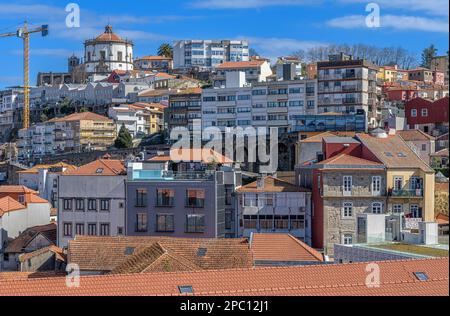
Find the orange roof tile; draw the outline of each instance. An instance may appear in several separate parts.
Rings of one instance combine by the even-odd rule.
[[[435,157],[449,157],[449,149],[447,148],[443,148],[445,149],[442,149],[434,153],[430,154],[430,156]]]
[[[104,116],[91,112],[83,112],[81,113],[76,113],[60,118],[55,118],[50,121],[55,122],[61,122],[80,121],[86,120],[93,121],[105,121],[112,122],[114,121]]]
[[[227,157],[211,149],[202,148],[204,149],[181,149],[177,150],[173,149],[170,151],[170,155],[154,156],[147,161],[156,162],[165,162],[175,160],[186,162],[199,162],[208,163],[215,162],[223,164],[230,164],[234,162]]]
[[[360,167],[373,166],[377,166],[382,167],[383,165],[381,163],[353,156],[346,154],[339,154],[328,159],[321,161],[316,164],[321,165],[326,165],[334,167],[345,166],[356,166]]]
[[[419,168],[425,172],[434,173],[434,170],[429,167],[428,164],[418,157],[416,153],[412,150],[400,136],[396,135],[392,135],[385,138],[379,138],[366,134],[361,133],[356,136],[370,152],[371,151],[387,168]]]
[[[250,246],[252,251],[254,261],[257,261],[256,264],[265,262],[300,262],[304,261],[311,262],[320,262],[324,261],[323,255],[303,242],[289,234],[282,234],[276,233],[272,234],[268,233],[254,233],[251,238],[251,242]]]
[[[263,192],[310,192],[310,190],[308,189],[296,186],[286,181],[278,179],[274,177],[270,176],[266,176],[264,179],[264,188],[258,188],[257,183],[259,181],[255,181],[246,185],[240,187],[235,190],[239,193],[248,193],[252,192],[256,193]]]
[[[216,67],[218,69],[230,69],[249,68],[253,68],[260,67],[263,63],[264,65],[265,60],[255,60],[251,61],[247,61],[231,62],[225,62],[221,64]]]
[[[55,255],[56,260],[64,262],[66,261],[66,257],[62,249],[54,245],[50,245],[50,246],[45,247],[32,252],[23,254],[19,256],[19,260],[20,262],[24,262],[32,258],[40,255],[45,253],[49,251],[54,253]]]
[[[449,223],[449,218],[448,214],[439,213],[436,217],[436,222],[440,225],[448,225]]]
[[[22,210],[26,208],[26,207],[14,199],[8,196],[5,196],[7,197],[0,198],[0,217],[1,217],[5,214],[13,211]]]
[[[38,192],[28,188],[28,187],[21,185],[3,185],[1,186],[0,187],[0,193],[28,193],[37,194]]]
[[[50,164],[42,164],[36,165],[28,169],[22,171],[18,171],[17,173],[24,174],[37,174],[39,171],[39,169],[43,169],[60,168],[65,168],[69,170],[73,170],[77,168],[76,166],[68,164],[63,162],[58,162],[60,163]]]
[[[408,141],[428,141],[435,140],[435,137],[432,136],[420,130],[405,130],[401,131],[397,131],[397,133],[403,140]]]
[[[246,239],[241,238],[229,239],[156,237],[105,237],[78,236],[73,240],[69,241],[68,248],[68,262],[78,264],[81,270],[110,271],[136,271],[141,272],[145,270],[159,269],[154,266],[150,267],[156,260],[164,254],[172,255],[171,262],[176,262],[178,267],[190,268],[197,267],[201,269],[219,269],[252,267],[252,260],[250,250]],[[199,247],[206,249],[206,256],[198,256]],[[126,254],[128,248],[131,252]]]
[[[50,203],[49,201],[45,199],[40,197],[40,196],[33,194],[31,194],[26,202],[29,203],[37,203],[35,204],[44,203]]]
[[[323,139],[327,137],[344,136],[353,137],[357,134],[354,132],[325,132],[318,134],[304,139],[299,141],[301,143],[322,143]]]
[[[193,295],[260,296],[280,295],[291,296],[310,296],[314,295],[333,296],[449,296],[448,258],[434,259],[382,261],[377,263],[382,272],[379,287],[368,287],[366,283],[367,275],[367,263],[337,264],[242,269],[163,273],[149,273],[113,275],[81,276],[79,287],[67,287],[65,278],[23,279],[9,279],[0,281],[0,295],[23,296],[27,295],[42,296],[59,296],[63,295],[82,296],[100,295],[105,296],[130,296],[134,295],[147,296],[163,295],[168,296],[187,295],[180,293],[180,286],[192,286]],[[413,272],[425,272],[429,279],[425,281],[419,281]]]
[[[85,165],[79,167],[78,169],[74,170],[67,171],[62,174],[64,176],[89,176],[93,175],[98,176],[107,176],[126,175],[126,168],[123,161],[119,160],[107,159],[99,159]]]

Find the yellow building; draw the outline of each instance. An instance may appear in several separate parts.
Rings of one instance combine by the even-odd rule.
[[[112,145],[113,145],[117,135],[116,125],[113,120],[101,115],[90,112],[85,112],[81,113],[75,113],[62,118],[58,118],[48,121],[55,124],[55,145],[59,150],[68,151],[79,151],[87,149],[92,150],[103,150]]]
[[[363,134],[358,134],[357,136],[367,150],[366,155],[371,155],[385,165],[387,174],[386,174],[388,193],[387,201],[388,207],[388,211],[394,213],[403,213],[407,219],[415,219],[430,222],[434,221],[434,208],[435,172],[428,164],[418,157],[414,151],[397,135],[387,135],[380,132],[378,137],[373,135]]]
[[[138,102],[128,106],[134,107],[133,108],[142,110],[144,111],[140,114],[144,117],[146,133],[149,134],[158,133],[164,130],[164,112],[165,106],[159,103],[148,103]]]
[[[395,64],[395,66],[384,66],[380,67],[377,74],[377,78],[380,79],[385,82],[396,82],[398,79],[398,68]]]

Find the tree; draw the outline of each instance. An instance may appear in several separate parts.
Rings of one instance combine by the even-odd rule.
[[[119,132],[117,139],[115,141],[115,147],[120,149],[125,148],[132,148],[133,146],[132,136],[130,134],[128,130],[125,126],[124,124],[123,124],[120,129]]]
[[[171,45],[167,43],[164,43],[159,46],[157,54],[159,55],[157,56],[161,56],[173,58],[173,49]]]
[[[431,66],[432,59],[436,56],[437,51],[437,47],[436,49],[432,43],[431,45],[423,50],[422,55],[422,62],[421,66],[426,68],[430,68]]]

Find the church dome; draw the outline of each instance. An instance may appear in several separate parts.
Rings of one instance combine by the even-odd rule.
[[[114,33],[111,25],[107,25],[105,28],[105,32],[98,36],[95,40],[97,42],[118,42],[125,43],[126,41],[124,40],[118,35]]]

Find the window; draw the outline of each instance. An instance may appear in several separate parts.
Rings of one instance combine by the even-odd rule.
[[[345,234],[343,237],[343,244],[345,245],[349,245],[353,243],[353,236],[350,234]]]
[[[100,236],[110,236],[110,224],[108,223],[102,223],[104,224],[100,224]]]
[[[108,199],[101,199],[100,202],[100,210],[103,211],[109,211],[110,209],[110,200]]]
[[[193,207],[200,208],[204,207],[204,204],[205,194],[204,190],[198,189],[188,189],[186,192],[186,207]]]
[[[411,117],[417,117],[417,109],[411,109]]]
[[[75,234],[78,235],[84,235],[85,233],[84,228],[85,230],[85,226],[84,223],[77,223],[75,227],[76,229],[76,230]]]
[[[260,215],[259,218],[259,228],[262,229],[273,229],[273,216],[271,215]]]
[[[421,211],[419,207],[420,206],[416,204],[412,204],[410,205],[410,209],[411,217],[414,218],[421,218],[422,216]]]
[[[97,224],[95,223],[89,223],[88,226],[88,235],[91,236],[96,236],[97,234]]]
[[[380,195],[381,191],[381,176],[373,176],[372,179],[372,195],[376,196]]]
[[[291,215],[290,218],[290,226],[291,230],[302,229],[306,228],[305,227],[305,216],[303,215]]]
[[[226,211],[225,214],[225,229],[229,230],[232,229],[233,216],[233,212],[231,211]]]
[[[53,188],[57,188],[57,184],[58,180],[57,179],[53,179]]]
[[[117,56],[118,61],[123,61],[123,54],[120,50],[118,53],[118,58]]]
[[[3,259],[5,262],[9,261],[9,253],[4,253],[3,255]]]
[[[286,230],[289,228],[289,216],[275,216],[275,229],[279,229]]]
[[[117,234],[119,235],[123,235],[123,227],[117,227]]]
[[[96,199],[88,199],[88,210],[91,211],[96,211],[97,209],[97,203]]]
[[[352,176],[344,176],[343,179],[343,192],[344,196],[350,196],[352,192]]]
[[[147,194],[147,190],[145,189],[137,189],[136,192],[136,207],[144,207],[146,206]]]
[[[428,115],[428,109],[424,108],[421,110],[421,114],[423,117],[427,117]]]
[[[380,202],[373,202],[372,205],[372,213],[375,214],[382,214],[382,203]]]
[[[168,189],[157,189],[157,206],[164,207],[169,207],[174,205],[174,190]]]
[[[63,209],[67,211],[70,210],[72,210],[72,199],[63,199]]]
[[[84,200],[85,199],[75,199],[76,205],[76,210],[79,211],[85,211]]]
[[[157,227],[157,231],[160,232],[173,232],[174,230],[174,215],[172,214],[158,214],[156,215]]]
[[[148,228],[148,226],[147,213],[139,213],[137,214],[136,215],[136,232],[147,232]]]
[[[273,206],[274,204],[274,196],[270,194],[266,194],[266,205],[269,206]]]
[[[204,232],[205,226],[205,219],[203,214],[188,214],[186,217],[186,232],[189,233],[200,233]]]
[[[63,233],[65,237],[72,237],[72,223],[64,223],[63,226]]]
[[[394,214],[398,214],[403,212],[403,208],[402,204],[394,204],[393,207],[393,212]]]
[[[403,177],[401,176],[394,176],[394,190],[399,191],[397,190],[402,190],[403,186]]]
[[[343,204],[342,213],[342,217],[345,218],[351,218],[353,215],[353,203],[349,202],[344,202]]]

